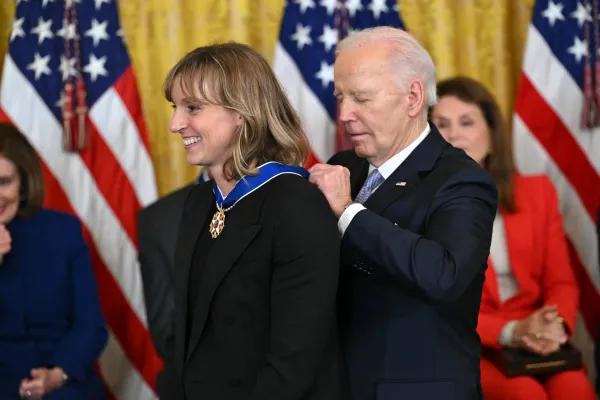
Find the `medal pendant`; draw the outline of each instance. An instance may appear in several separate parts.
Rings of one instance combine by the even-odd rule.
[[[225,218],[225,213],[223,209],[219,207],[213,216],[210,227],[210,233],[213,239],[218,237],[224,228]]]

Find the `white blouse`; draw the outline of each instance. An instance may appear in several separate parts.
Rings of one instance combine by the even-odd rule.
[[[505,227],[503,219],[501,215],[497,214],[494,221],[490,251],[490,256],[493,266],[497,282],[499,298],[503,302],[518,294],[519,290],[518,283],[512,273],[510,263]],[[499,336],[498,342],[506,347],[511,345],[514,330],[517,321],[509,321],[503,328]]]
[[[519,292],[518,283],[512,274],[509,257],[505,228],[502,216],[498,214],[494,220],[490,254],[498,286],[499,297],[502,302],[505,302]]]

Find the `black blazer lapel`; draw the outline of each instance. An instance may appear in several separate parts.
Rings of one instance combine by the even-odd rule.
[[[215,199],[212,191],[213,183],[205,183],[193,189],[185,203],[184,210],[182,214],[175,256],[174,288],[175,292],[175,355],[180,374],[183,366],[186,346],[185,340],[187,329],[187,313],[188,283],[193,253],[201,230],[205,228],[205,222],[212,207],[212,203]]]
[[[355,165],[349,167],[351,175],[350,174],[351,193],[352,199],[356,198],[362,187],[368,175],[369,168],[369,164],[366,159],[358,159]]]
[[[259,204],[262,198],[257,192],[240,201],[254,204],[244,204],[243,212],[237,212],[232,216],[235,210],[230,211],[226,217],[225,226],[222,232],[215,242],[208,257],[194,311],[194,319],[190,334],[188,350],[185,360],[189,359],[198,343],[204,329],[214,295],[218,287],[231,268],[258,233],[261,227],[258,223],[258,217],[261,208]]]
[[[433,168],[436,162],[447,143],[442,137],[432,123],[430,123],[431,130],[427,137],[419,144],[407,158],[382,184],[368,199],[365,203],[365,207],[378,214],[381,214],[387,206],[416,187],[419,183]]]

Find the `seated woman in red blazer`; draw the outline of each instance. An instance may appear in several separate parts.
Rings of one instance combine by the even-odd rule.
[[[494,224],[490,255],[477,328],[484,348],[519,347],[538,354],[549,354],[558,350],[567,340],[574,328],[579,292],[570,264],[556,192],[548,178],[544,176],[518,176],[513,169],[512,151],[499,108],[490,93],[479,83],[468,78],[460,77],[441,82],[438,86],[440,101],[432,110],[432,120],[442,134],[451,144],[464,150],[493,176],[498,186],[499,208]],[[482,355],[481,362],[481,383],[486,400],[518,399],[535,400],[596,400],[595,394],[583,370],[561,372],[542,380],[526,376],[510,378],[506,376]]]

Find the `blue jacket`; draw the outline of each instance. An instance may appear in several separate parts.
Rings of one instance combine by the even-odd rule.
[[[491,177],[461,150],[455,149],[444,140],[431,123],[431,132],[363,204],[367,209],[357,213],[345,232],[342,243],[342,269],[338,296],[341,334],[352,400],[483,400],[480,382],[480,339],[476,330],[482,290],[489,253],[493,223],[497,207],[497,188]],[[330,163],[343,165],[350,170],[353,195],[357,195],[366,178],[369,167],[368,162],[350,151],[335,155]]]
[[[21,380],[30,377],[30,370],[34,368],[60,366],[73,381],[44,399],[64,400],[87,399],[104,399],[103,387],[93,367],[106,344],[108,336],[100,306],[96,283],[91,264],[89,250],[84,241],[80,223],[74,216],[49,210],[42,210],[30,217],[17,217],[6,226],[12,237],[12,248],[0,265],[0,399],[18,399],[18,391]]]

